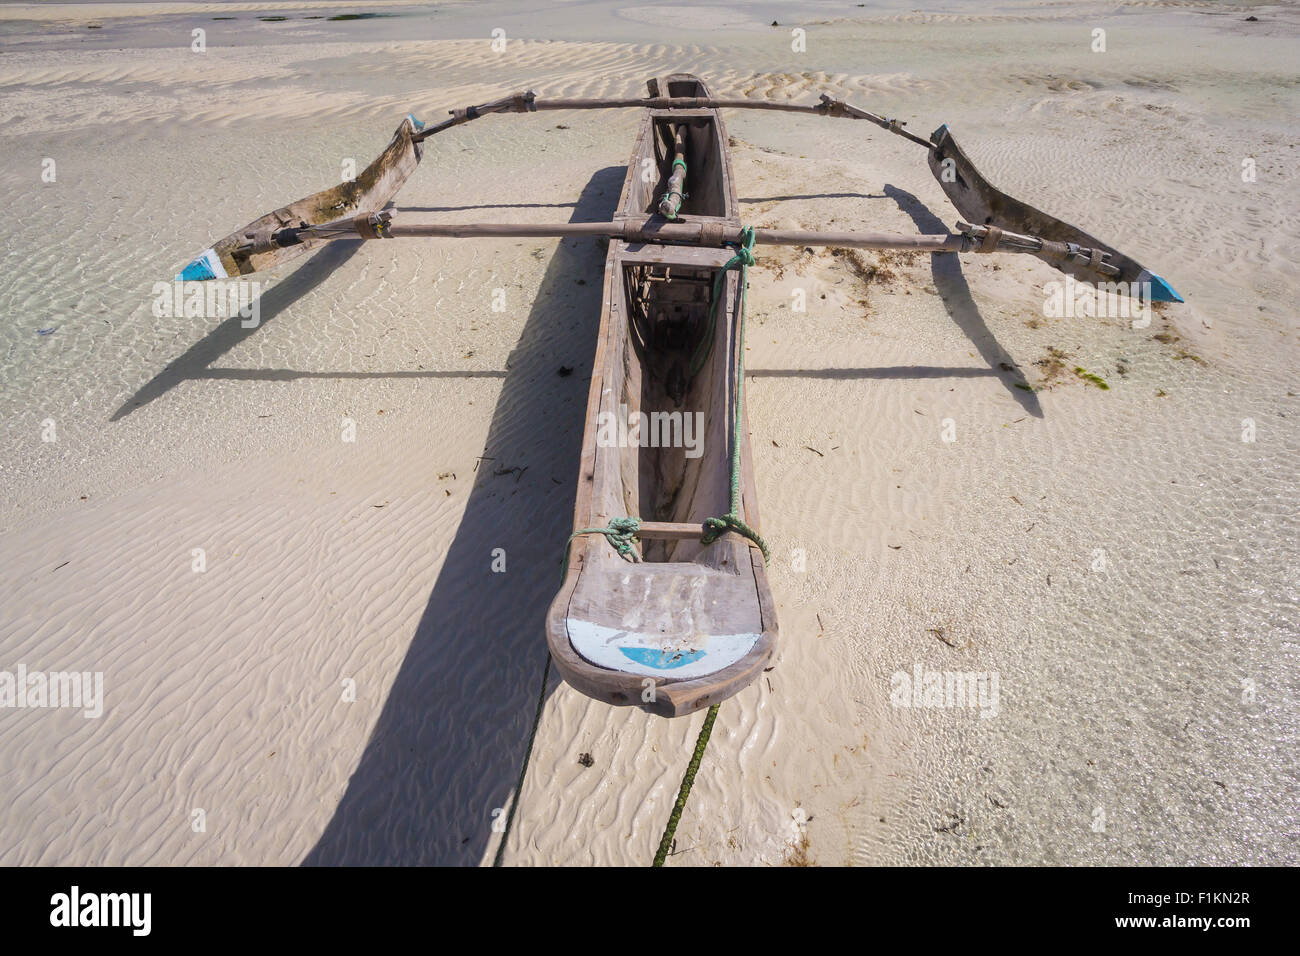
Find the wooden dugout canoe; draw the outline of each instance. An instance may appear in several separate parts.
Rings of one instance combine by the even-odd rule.
[[[751,540],[729,532],[707,546],[700,541],[704,520],[729,512],[732,443],[740,442],[741,518],[757,529],[758,513],[746,423],[735,433],[734,415],[740,387],[742,300],[739,269],[725,270],[707,357],[693,376],[690,365],[707,333],[715,279],[733,255],[732,249],[612,239],[606,261],[602,315],[590,389],[575,511],[575,529],[606,527],[616,518],[636,517],[642,520],[641,562],[629,562],[599,533],[573,539],[562,585],[548,612],[546,639],[562,677],[584,694],[616,705],[635,705],[666,716],[683,715],[730,697],[755,680],[774,651],[777,626],[762,553]],[[656,211],[672,180],[674,143],[683,129],[687,170],[680,220],[740,227],[725,129],[717,109],[650,110],[643,118],[620,200],[619,219],[644,217]],[[680,73],[649,84],[651,96],[708,97],[708,90],[698,78]]]

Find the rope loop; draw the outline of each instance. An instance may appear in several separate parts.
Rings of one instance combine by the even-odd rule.
[[[706,518],[703,524],[705,531],[700,540],[702,544],[707,545],[714,542],[727,532],[734,532],[748,539],[758,546],[763,555],[765,561],[770,560],[770,551],[764,540],[754,529],[747,525],[739,515],[733,512],[719,517]]]
[[[724,267],[724,271],[731,268],[737,263],[744,267],[749,267],[755,265],[756,261],[753,251],[756,240],[755,230],[750,226],[743,226],[741,233],[741,243],[737,246],[735,255],[731,261]]]
[[[725,305],[723,291],[727,273],[738,266],[740,270],[740,286],[743,311],[746,284],[746,269],[756,263],[753,250],[756,239],[753,227],[746,226],[741,229],[741,240],[739,244],[731,244],[735,250],[733,257],[716,273],[706,328],[691,360],[689,373],[692,378],[702,369],[712,349],[717,311]]]

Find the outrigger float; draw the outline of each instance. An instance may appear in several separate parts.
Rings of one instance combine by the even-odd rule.
[[[560,588],[547,616],[546,635],[551,659],[571,686],[596,699],[671,716],[688,714],[734,695],[755,679],[776,649],[777,623],[767,579],[743,397],[745,274],[755,243],[937,252],[1031,254],[1071,277],[1156,301],[1183,301],[1164,279],[1086,232],[1005,194],[984,179],[944,125],[926,140],[903,125],[824,94],[816,105],[714,97],[697,76],[678,74],[648,81],[648,98],[540,100],[532,90],[451,112],[450,118],[428,128],[407,116],[382,154],[355,179],[267,214],[213,245],[183,270],[180,280],[235,278],[275,267],[336,238],[604,237],[610,240],[580,467],[574,527]],[[610,222],[547,224],[454,224],[411,222],[387,205],[417,167],[429,137],[491,114],[634,107],[645,111],[615,216]],[[914,235],[748,229],[740,220],[722,109],[774,110],[866,121],[926,148],[930,168],[965,221],[953,233]],[[687,418],[700,424],[701,455],[677,443],[608,441],[607,423],[632,420],[681,429]]]

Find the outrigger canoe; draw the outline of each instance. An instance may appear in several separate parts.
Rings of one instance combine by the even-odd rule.
[[[1076,278],[1153,301],[1182,301],[1166,280],[1088,233],[1001,192],[980,173],[944,124],[928,140],[906,130],[904,125],[823,94],[817,104],[715,98],[700,78],[681,73],[649,82],[648,98],[541,100],[530,90],[459,110],[427,129],[408,116],[380,157],[355,179],[269,213],[216,243],[184,268],[180,280],[231,279],[281,265],[329,240],[419,237],[608,237],[601,322],[584,429],[573,537],[565,556],[563,583],[547,614],[549,654],[567,681],[592,698],[674,716],[715,704],[752,683],[774,651],[778,628],[766,574],[743,398],[744,283],[754,243],[932,252],[1029,254]],[[645,110],[615,217],[610,222],[539,224],[405,222],[386,207],[422,159],[422,142],[439,133],[493,113],[633,108]],[[721,109],[759,109],[863,120],[926,148],[932,172],[966,221],[947,234],[915,235],[749,229],[741,225]]]

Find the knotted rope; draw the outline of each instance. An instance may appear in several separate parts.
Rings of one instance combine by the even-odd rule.
[[[735,499],[738,492],[733,492],[732,511],[723,516],[705,519],[703,523],[706,530],[700,539],[702,544],[707,545],[712,543],[729,531],[734,532],[748,539],[758,546],[764,558],[765,562],[770,559],[770,551],[762,537],[739,517],[735,509],[740,507]]]
[[[640,562],[640,557],[635,548],[634,541],[640,529],[640,519],[636,517],[617,517],[611,519],[609,525],[603,528],[587,528],[574,531],[570,536],[566,544],[563,565],[567,568],[571,544],[576,537],[589,534],[603,534],[616,552],[627,561]]]

